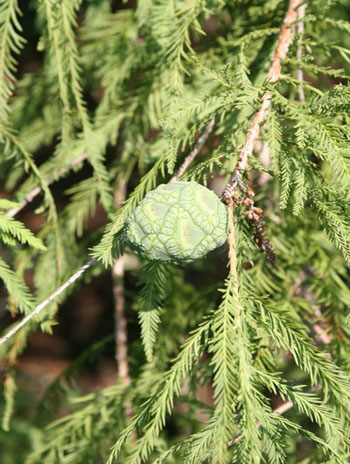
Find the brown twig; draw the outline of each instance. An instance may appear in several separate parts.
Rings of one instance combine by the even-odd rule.
[[[197,142],[194,148],[186,157],[182,164],[171,179],[170,182],[174,182],[178,180],[182,176],[189,166],[193,161],[200,151],[207,140],[210,134],[213,130],[215,122],[215,118],[213,118],[206,127],[204,131],[197,141]]]
[[[297,50],[296,54],[298,61],[301,61],[303,52],[303,47],[301,42],[304,32],[304,24],[303,20],[305,15],[305,11],[308,5],[305,3],[298,8],[297,13],[298,21],[297,25],[298,41]],[[299,100],[304,103],[305,97],[303,86],[299,84],[298,89]],[[304,77],[302,68],[298,65],[297,72],[297,78],[299,81],[303,81]]]
[[[279,415],[281,415],[293,408],[294,404],[290,401],[286,401],[272,411],[272,414]],[[237,443],[243,439],[245,435],[241,434],[240,435],[228,442],[228,446],[232,446],[232,445]],[[314,392],[321,386],[319,384],[307,390],[309,393]],[[255,425],[259,428],[261,427],[261,423],[259,422]]]
[[[234,205],[232,201],[228,206],[229,222],[229,232],[228,241],[229,247],[230,269],[230,274],[233,278],[234,282],[236,283],[238,282],[237,265],[237,260],[235,244],[235,240],[234,219],[233,213]]]
[[[321,323],[316,322],[312,323],[312,327],[316,334],[318,338],[322,343],[326,345],[331,343],[332,339],[332,335],[327,332],[322,326],[324,322],[323,316],[321,312],[317,306],[316,298],[315,297],[307,285],[306,286],[307,275],[305,271],[301,271],[295,283],[294,288],[294,293],[295,295],[303,298],[307,301],[309,301],[314,312],[314,317],[321,321]],[[330,358],[330,352],[326,355]],[[311,273],[313,271],[310,269]]]
[[[286,401],[278,407],[273,410],[272,413],[273,414],[277,415],[281,415],[293,408],[294,404],[290,401]],[[241,434],[234,439],[233,439],[228,443],[228,447],[238,443],[239,442],[244,438],[244,434]],[[256,423],[257,427],[260,428],[261,424],[262,423]]]
[[[265,141],[261,143],[259,139],[256,143],[255,148],[255,152],[259,153],[259,157],[261,162],[267,167],[270,167],[271,162],[270,159],[270,148],[267,142]],[[269,173],[265,172],[261,172],[257,180],[257,185],[262,186],[271,179],[271,175]]]
[[[40,193],[42,189],[39,186],[34,189],[25,196],[25,198],[18,204],[20,205],[13,208],[6,212],[6,216],[13,217],[17,214]],[[88,155],[87,153],[83,153],[83,154],[76,158],[70,165],[59,170],[54,176],[54,177],[47,181],[47,187],[71,169],[73,168],[86,159],[87,159]]]
[[[125,301],[124,288],[124,257],[120,256],[115,262],[112,268],[113,286],[113,291],[115,307],[115,358],[117,362],[117,376],[124,384],[128,385],[130,382],[127,354],[127,321],[124,312]]]
[[[248,190],[245,185],[238,185],[243,192],[241,196],[234,192],[231,197],[229,205],[233,205],[235,208],[239,206],[246,208],[242,213],[248,220],[254,232],[254,240],[262,252],[266,253],[266,257],[269,262],[273,264],[277,260],[277,255],[270,241],[265,235],[266,226],[263,214],[263,210],[255,205],[253,198],[255,195],[252,190]]]
[[[129,368],[127,354],[127,322],[124,311],[125,303],[124,280],[124,257],[120,256],[116,260],[112,268],[113,287],[113,291],[115,307],[114,318],[115,316],[115,356],[117,363],[117,375],[124,385],[130,385]],[[115,203],[118,208],[124,202],[126,194],[126,183],[124,177],[120,181],[115,193]]]
[[[248,168],[248,158],[252,153],[256,142],[260,133],[260,126],[266,119],[271,102],[271,91],[266,91],[263,96],[260,109],[255,113],[247,133],[246,139],[242,148],[240,149],[239,158],[229,181],[224,190],[222,196],[223,200],[227,202],[237,187],[243,172]],[[303,0],[290,0],[288,9],[282,25],[281,32],[279,38],[278,43],[267,78],[267,82],[276,82],[279,78],[281,74],[281,70],[282,62],[286,56],[291,44],[297,18],[297,9]]]
[[[324,344],[330,344],[332,340],[332,335],[324,330],[322,326],[318,323],[313,323],[312,326],[319,339]],[[322,317],[322,314],[318,308],[314,313],[317,318]]]

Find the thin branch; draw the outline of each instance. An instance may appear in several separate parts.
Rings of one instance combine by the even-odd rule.
[[[320,341],[324,344],[330,344],[332,340],[332,334],[329,333],[325,331],[319,323],[315,323],[311,325]],[[315,312],[315,316],[318,317],[322,317],[322,313],[317,309]],[[330,355],[328,352],[328,357],[330,357]]]
[[[256,142],[260,133],[260,126],[266,119],[271,102],[271,92],[267,91],[263,94],[261,107],[255,114],[248,130],[245,142],[239,153],[239,158],[229,181],[222,195],[223,200],[228,201],[237,187],[243,172],[248,168],[248,158],[252,153]],[[272,64],[267,77],[267,82],[275,82],[280,78],[282,62],[285,59],[292,41],[294,31],[297,18],[297,9],[303,0],[290,0],[288,9],[282,25],[277,47],[274,55],[272,59]]]
[[[5,335],[0,339],[0,346],[15,335],[20,329],[34,317],[40,313],[45,307],[57,297],[77,280],[81,275],[85,273],[96,260],[94,257],[85,264],[74,274],[61,286],[53,293],[46,299],[41,303],[29,314],[25,317],[16,325]]]
[[[322,323],[317,322],[313,322],[311,326],[319,339],[323,344],[327,345],[331,343],[332,339],[332,334],[328,333],[322,326],[324,321],[323,316],[321,312],[317,306],[317,302],[315,297],[306,283],[307,279],[307,275],[305,271],[301,271],[295,283],[294,288],[294,293],[295,295],[303,298],[307,301],[309,301],[314,312],[314,316]],[[328,352],[327,357],[331,357],[330,353]],[[310,266],[309,271],[313,272]]]
[[[25,196],[25,197],[19,204],[19,206],[13,208],[6,212],[6,216],[13,217],[19,213],[26,205],[33,201],[36,196],[39,195],[42,189],[39,186],[34,189]],[[88,153],[84,153],[78,157],[68,166],[60,169],[51,179],[46,182],[47,187],[48,186],[77,165],[81,162],[88,158]]]
[[[127,322],[124,311],[125,302],[124,285],[124,256],[120,256],[115,262],[112,268],[114,304],[115,302],[115,310],[114,314],[115,318],[115,358],[117,362],[117,376],[126,385],[130,384],[129,372],[127,354]]]
[[[293,408],[294,404],[290,401],[288,400],[273,410],[271,414],[277,415],[281,415]],[[228,442],[228,446],[232,446],[240,441],[244,438],[244,434],[240,434],[240,435]],[[316,391],[319,387],[321,385],[317,384],[319,385],[314,386],[308,390],[309,393],[312,392]],[[255,425],[259,428],[261,427],[261,423],[259,422]]]
[[[286,401],[278,407],[272,411],[272,414],[279,415],[281,415],[293,408],[294,404],[290,401]],[[240,442],[244,437],[243,433],[238,436],[232,440],[228,443],[228,446],[231,446]],[[257,423],[257,427],[260,428],[261,424],[262,423]]]
[[[270,161],[270,148],[267,142],[263,142],[261,143],[259,139],[255,145],[255,152],[260,154],[259,155],[260,160],[266,167],[270,167],[271,162]],[[261,172],[257,180],[257,185],[262,186],[271,179],[271,175],[266,172]]]
[[[297,25],[298,41],[296,56],[298,61],[301,62],[302,58],[303,51],[303,47],[301,42],[303,37],[304,31],[304,22],[303,20],[305,15],[305,11],[308,5],[305,3],[298,8],[297,13],[298,21]],[[305,97],[303,86],[299,84],[298,89],[299,100],[304,103]],[[297,78],[300,82],[304,80],[303,69],[298,65],[297,72]]]
[[[125,303],[124,280],[124,256],[120,256],[116,260],[112,268],[113,287],[113,291],[115,307],[115,356],[117,363],[117,375],[124,385],[130,385],[129,369],[127,354],[127,322],[124,310]],[[124,177],[120,181],[115,193],[115,202],[117,208],[124,202],[126,194],[126,183]]]
[[[228,206],[229,226],[229,230],[228,243],[229,247],[230,269],[230,274],[236,284],[238,282],[237,265],[237,260],[235,244],[235,236],[234,223],[233,208],[233,204],[232,201]]]
[[[177,181],[182,176],[198,154],[202,148],[213,130],[215,122],[215,118],[213,118],[206,127],[204,131],[197,141],[197,142],[194,148],[186,157],[182,164],[176,172],[169,182],[173,182]]]

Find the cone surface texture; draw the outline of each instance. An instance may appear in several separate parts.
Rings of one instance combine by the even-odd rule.
[[[226,207],[212,191],[195,182],[178,181],[172,183],[159,185],[156,189],[148,193],[142,201],[129,217],[127,222],[126,235],[130,248],[138,254],[150,260],[185,262],[189,262],[204,256],[209,252],[222,245],[226,241],[228,225],[228,216]]]

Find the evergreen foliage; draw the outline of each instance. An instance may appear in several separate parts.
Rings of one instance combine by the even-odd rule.
[[[37,304],[49,299],[47,307],[0,347],[4,381],[1,408],[3,430],[0,437],[5,462],[36,464],[140,463],[339,464],[350,460],[350,316],[349,264],[350,260],[350,85],[350,38],[349,5],[343,0],[309,0],[304,15],[291,25],[292,38],[277,81],[267,78],[291,0],[144,0],[118,3],[107,0],[33,0],[26,6],[16,0],[0,0],[0,176],[8,197],[0,199],[0,275],[7,297],[6,310],[14,316],[29,315]],[[202,151],[179,179],[198,182],[221,194],[234,171],[236,185],[227,208],[233,213],[227,245],[190,264],[163,263],[135,258],[134,268],[124,263],[125,285],[125,316],[129,323],[127,363],[131,380],[116,378],[116,383],[86,395],[76,380],[113,345],[111,333],[87,349],[34,400],[35,413],[30,419],[21,413],[21,384],[17,384],[17,363],[35,329],[51,333],[59,317],[58,310],[79,285],[107,275],[117,259],[133,260],[124,235],[128,218],[149,191],[171,180],[188,154],[195,150],[201,135],[205,134]],[[267,94],[269,103],[259,134],[261,149],[256,143],[245,168],[237,171],[239,151],[249,134],[250,124]],[[92,257],[97,261],[53,302],[49,297]],[[21,213],[23,208],[41,218],[40,232],[33,234]],[[35,54],[40,65],[26,73],[24,54],[28,50]],[[14,458],[16,445],[26,436],[26,451]],[[12,330],[5,318],[3,333]],[[127,196],[118,203],[125,184]],[[137,319],[139,333],[131,332]],[[26,17],[36,18],[29,26]]]

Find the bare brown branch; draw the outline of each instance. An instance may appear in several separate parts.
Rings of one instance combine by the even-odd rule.
[[[305,11],[308,5],[305,3],[298,8],[297,13],[298,21],[297,25],[298,39],[297,51],[296,53],[298,61],[301,61],[303,52],[303,49],[301,41],[303,37],[304,29],[304,24],[303,20],[305,15]],[[305,96],[303,87],[299,84],[298,89],[299,101],[304,102],[305,100]],[[300,82],[304,80],[303,71],[300,65],[297,69],[297,78]]]
[[[299,275],[293,287],[294,287],[293,293],[297,296],[303,298],[310,303],[313,310],[315,319],[318,320],[312,323],[312,327],[318,338],[322,343],[326,345],[332,342],[332,335],[327,330],[326,322],[319,308],[318,308],[316,299],[314,295],[310,289],[307,283],[307,273],[304,271],[300,271]],[[327,357],[331,358],[330,357],[330,353],[327,353]],[[308,271],[313,272],[311,268],[309,268]]]
[[[122,383],[127,385],[130,384],[129,369],[127,355],[127,322],[124,311],[125,303],[124,280],[124,256],[120,256],[115,262],[112,269],[113,286],[113,290],[115,309],[114,313],[115,321],[115,356],[117,363],[117,374]],[[115,193],[115,203],[118,208],[124,202],[126,195],[126,184],[125,179],[121,179],[118,187]]]
[[[230,269],[230,274],[233,278],[235,283],[238,281],[237,266],[237,260],[235,244],[235,235],[234,224],[233,207],[234,209],[233,203],[228,204],[229,224],[229,232],[228,241],[229,247]]]
[[[293,408],[294,404],[290,401],[286,401],[272,411],[272,414],[277,415],[282,415],[288,411]],[[228,446],[231,446],[239,442],[245,437],[242,433],[235,438],[231,440],[228,444]],[[317,385],[313,387],[311,387],[308,391],[308,392],[312,392],[316,391],[319,387],[321,385]],[[261,427],[261,423],[259,422],[255,425],[259,428]]]
[[[293,408],[294,404],[290,401],[286,401],[278,407],[272,411],[272,414],[279,415],[281,415]],[[244,438],[243,434],[241,434],[232,440],[228,443],[228,446],[231,446],[239,442]],[[261,424],[257,422],[257,427],[260,428]]]
[[[174,182],[178,180],[182,176],[201,150],[208,138],[210,134],[213,130],[215,122],[215,117],[209,123],[202,134],[199,138],[194,148],[186,157],[182,164],[171,179],[170,182]]]

